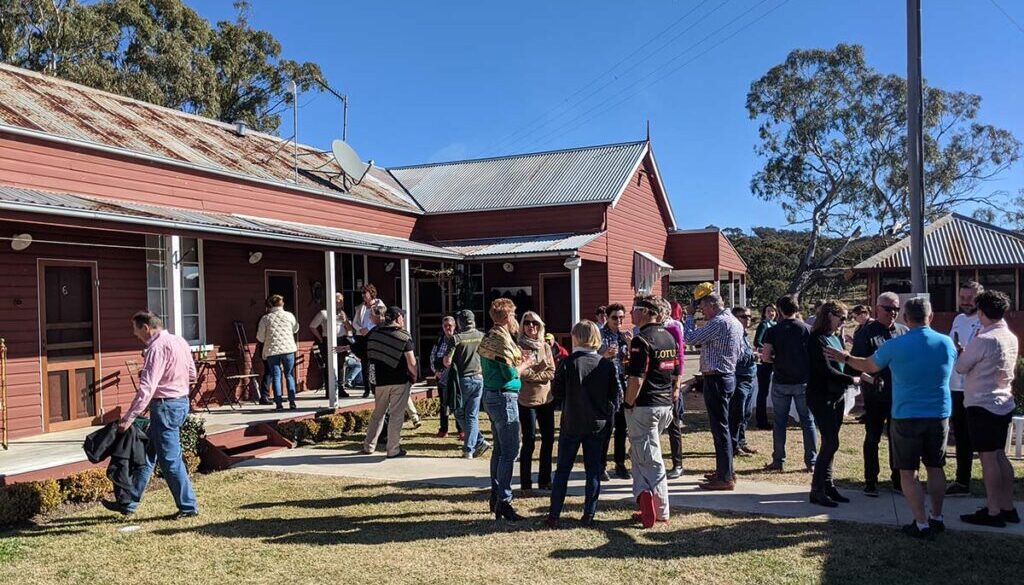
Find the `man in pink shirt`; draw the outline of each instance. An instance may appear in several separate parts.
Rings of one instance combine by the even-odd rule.
[[[158,461],[178,508],[177,519],[198,516],[196,497],[182,457],[180,431],[190,410],[189,391],[191,383],[197,375],[189,344],[182,338],[163,329],[161,319],[153,313],[142,311],[132,317],[133,334],[146,345],[143,366],[139,374],[139,389],[129,408],[119,422],[119,429],[124,432],[149,406],[150,422],[148,431],[149,443],[146,466],[135,474],[132,501],[127,507],[121,508],[115,503],[104,502],[105,507],[126,515],[135,513]]]

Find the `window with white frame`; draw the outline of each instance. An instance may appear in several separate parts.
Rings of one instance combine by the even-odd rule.
[[[181,317],[182,329],[180,333],[191,345],[199,345],[205,343],[205,313],[203,287],[202,248],[202,240],[194,238],[181,238],[180,282],[181,296]],[[168,254],[167,240],[162,236],[146,236],[147,301],[149,310],[162,318],[166,323],[171,315],[169,278],[171,273],[167,262]]]

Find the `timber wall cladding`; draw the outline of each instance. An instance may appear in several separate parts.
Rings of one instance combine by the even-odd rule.
[[[679,270],[690,269],[711,269],[719,264],[719,256],[721,249],[717,234],[712,232],[677,233],[668,238],[668,250],[665,260],[675,268]]]
[[[324,252],[297,250],[253,244],[246,245],[204,240],[204,276],[207,343],[215,345],[231,357],[238,358],[238,346],[234,323],[239,320],[243,323],[257,372],[262,372],[261,356],[254,354],[258,322],[265,312],[266,295],[266,271],[294,271],[297,291],[295,315],[299,325],[298,339],[300,364],[295,374],[299,390],[320,385],[320,370],[315,366],[311,351],[314,341],[307,325],[324,306]],[[221,403],[224,397],[219,393],[215,395],[212,381],[208,380],[203,389],[213,403]],[[254,265],[248,263],[249,251],[261,251],[264,255],[260,262]],[[234,374],[234,366],[230,366],[227,374]],[[237,395],[240,388],[230,387]]]
[[[565,233],[593,233],[603,230],[605,204],[581,204],[575,205],[516,209],[512,210],[476,212],[422,216],[417,222],[414,238],[420,241],[429,242],[477,238]]]
[[[220,213],[237,213],[355,230],[407,238],[412,232],[416,216],[323,196],[301,193],[217,176],[213,174],[136,161],[130,158],[63,145],[54,145],[38,140],[0,136],[0,184],[58,192],[86,195]]]
[[[650,172],[653,168],[648,157],[630,180],[615,207],[608,208],[608,302],[619,302],[629,307],[635,292],[633,285],[633,264],[634,250],[644,251],[660,258],[665,256],[667,247],[669,218],[663,204],[661,194],[656,192],[657,187],[652,185]],[[664,294],[664,279],[654,287],[654,294]],[[631,320],[627,313],[627,321]]]
[[[15,252],[6,244],[0,248],[0,272],[3,276],[3,285],[0,289],[0,335],[6,339],[8,346],[9,417],[11,437],[15,438],[43,432],[42,416],[37,271],[37,258],[92,261],[97,261],[99,286],[100,378],[101,406],[106,413],[130,403],[135,392],[125,368],[125,360],[141,360],[142,344],[132,335],[129,321],[132,313],[146,306],[145,254],[143,250],[73,246],[41,243],[37,240],[88,242],[142,247],[145,243],[143,235],[105,233],[46,228],[42,226],[0,222],[0,233],[31,233],[36,241],[27,250]]]

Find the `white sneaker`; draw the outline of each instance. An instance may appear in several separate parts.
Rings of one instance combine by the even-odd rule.
[[[473,452],[468,452],[464,451],[462,455],[462,458],[467,459],[474,459],[474,455]]]

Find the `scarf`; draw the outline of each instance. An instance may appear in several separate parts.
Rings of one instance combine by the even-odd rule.
[[[481,342],[478,348],[479,357],[503,363],[511,367],[517,367],[522,358],[522,352],[519,346],[512,338],[508,330],[502,326],[493,328]]]
[[[543,342],[542,339],[534,339],[527,337],[524,333],[520,332],[517,339],[518,344],[523,348],[535,351],[540,352],[542,347]]]

